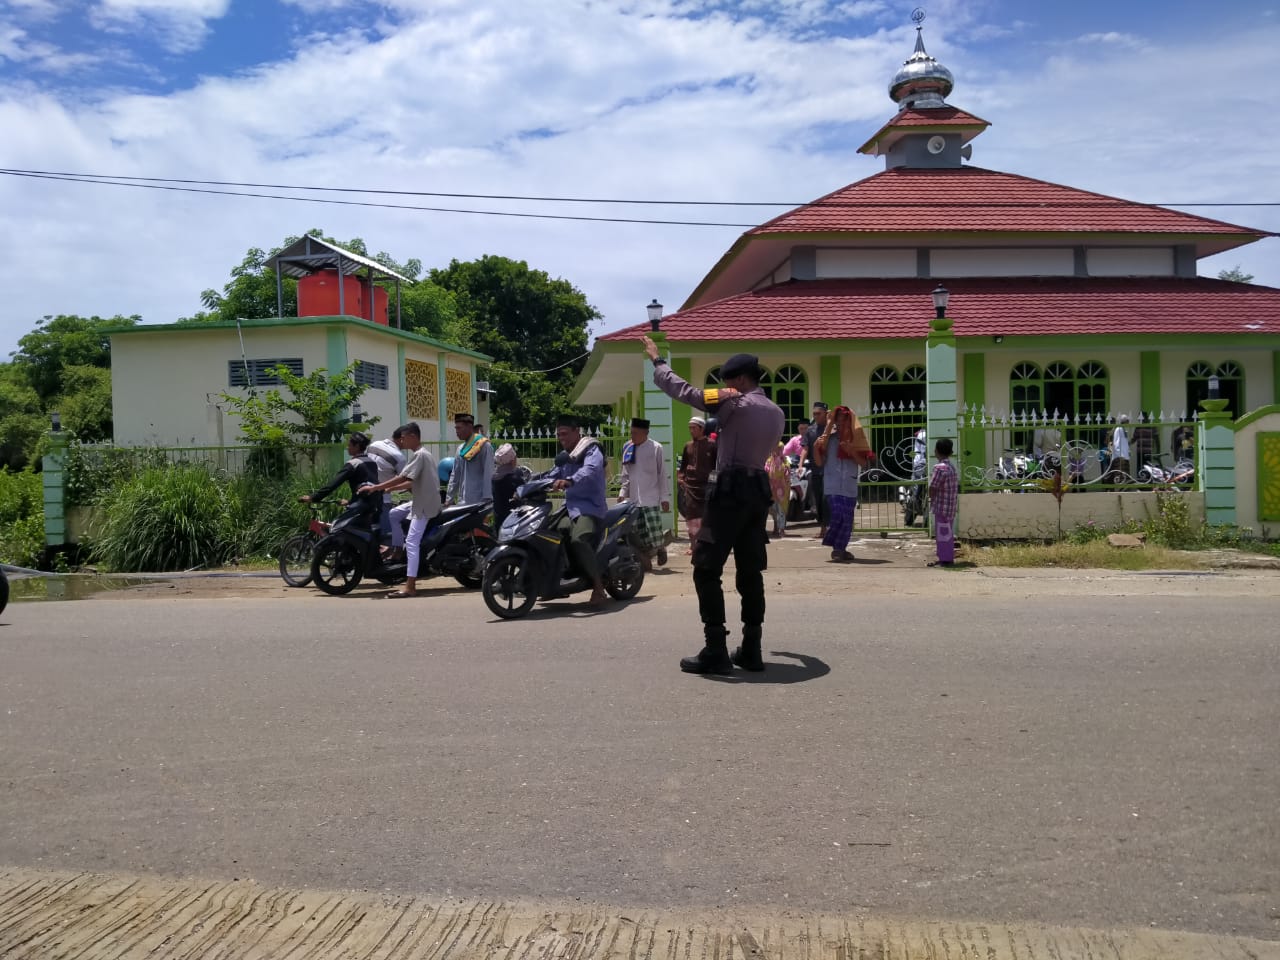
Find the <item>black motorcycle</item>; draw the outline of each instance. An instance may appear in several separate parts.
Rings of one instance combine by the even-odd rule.
[[[563,536],[556,528],[566,509],[553,510],[548,496],[554,480],[543,476],[521,486],[517,492],[517,503],[500,528],[497,547],[487,556],[481,589],[488,609],[504,620],[526,616],[538,600],[558,599],[592,588],[592,583],[571,563]],[[641,556],[633,543],[634,504],[627,501],[608,510],[595,551],[605,589],[615,600],[626,601],[637,595],[645,579]]]
[[[10,591],[9,583],[2,567],[0,569],[0,613],[2,613],[8,603]]]
[[[377,501],[367,506],[350,510],[332,524],[328,534],[315,545],[311,567],[312,580],[318,588],[331,595],[347,594],[366,577],[372,577],[389,586],[405,580],[407,572],[405,559],[387,560],[381,553]],[[451,575],[466,588],[475,589],[481,587],[485,558],[495,544],[494,534],[485,521],[491,510],[491,501],[448,507],[430,521],[422,539],[418,576]]]

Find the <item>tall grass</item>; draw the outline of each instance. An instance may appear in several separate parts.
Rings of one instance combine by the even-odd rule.
[[[42,481],[40,476],[27,469],[17,473],[6,468],[0,468],[0,562],[29,566],[35,566],[44,548],[44,515]]]
[[[105,514],[90,543],[91,558],[121,572],[172,571],[221,563],[226,555],[221,529],[223,522],[223,499],[219,484],[205,467],[179,465],[165,468],[150,468],[119,486],[104,502]]]

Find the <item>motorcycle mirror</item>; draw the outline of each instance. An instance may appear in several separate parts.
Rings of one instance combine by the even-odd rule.
[[[554,460],[555,467],[560,467],[569,463],[571,458],[568,451],[561,450],[556,456]]]

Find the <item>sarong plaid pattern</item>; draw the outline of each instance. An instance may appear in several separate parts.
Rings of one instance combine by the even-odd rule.
[[[638,538],[642,547],[652,551],[663,544],[665,529],[663,523],[660,507],[639,507],[637,511],[637,525]]]
[[[841,496],[829,496],[830,516],[827,535],[821,543],[836,550],[845,550],[851,538],[856,504],[856,498]]]

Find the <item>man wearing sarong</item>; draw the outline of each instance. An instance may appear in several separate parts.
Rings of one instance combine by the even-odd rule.
[[[663,514],[670,510],[669,491],[665,452],[660,442],[649,438],[650,420],[636,417],[632,419],[629,442],[623,448],[619,501],[631,501],[636,505],[638,517],[637,529],[642,553],[642,563],[646,572],[651,572],[655,555],[660,566],[667,562]]]
[[[708,479],[715,468],[716,452],[714,443],[706,434],[706,419],[693,416],[688,422],[691,438],[683,450],[677,475],[680,513],[685,518],[690,544],[688,553],[692,554],[705,512]]]
[[[492,479],[494,468],[494,450],[486,437],[476,428],[473,415],[469,413],[456,413],[454,419],[455,433],[461,443],[454,458],[453,470],[450,474],[446,494],[446,504],[471,504],[490,499],[492,495]]]
[[[824,469],[826,494],[830,509],[829,521],[823,543],[831,548],[831,562],[851,563],[855,559],[847,549],[852,533],[858,494],[858,482],[861,468],[870,463],[872,452],[864,430],[855,414],[847,406],[838,406],[825,426],[824,434],[815,442],[813,449],[816,460]]]

